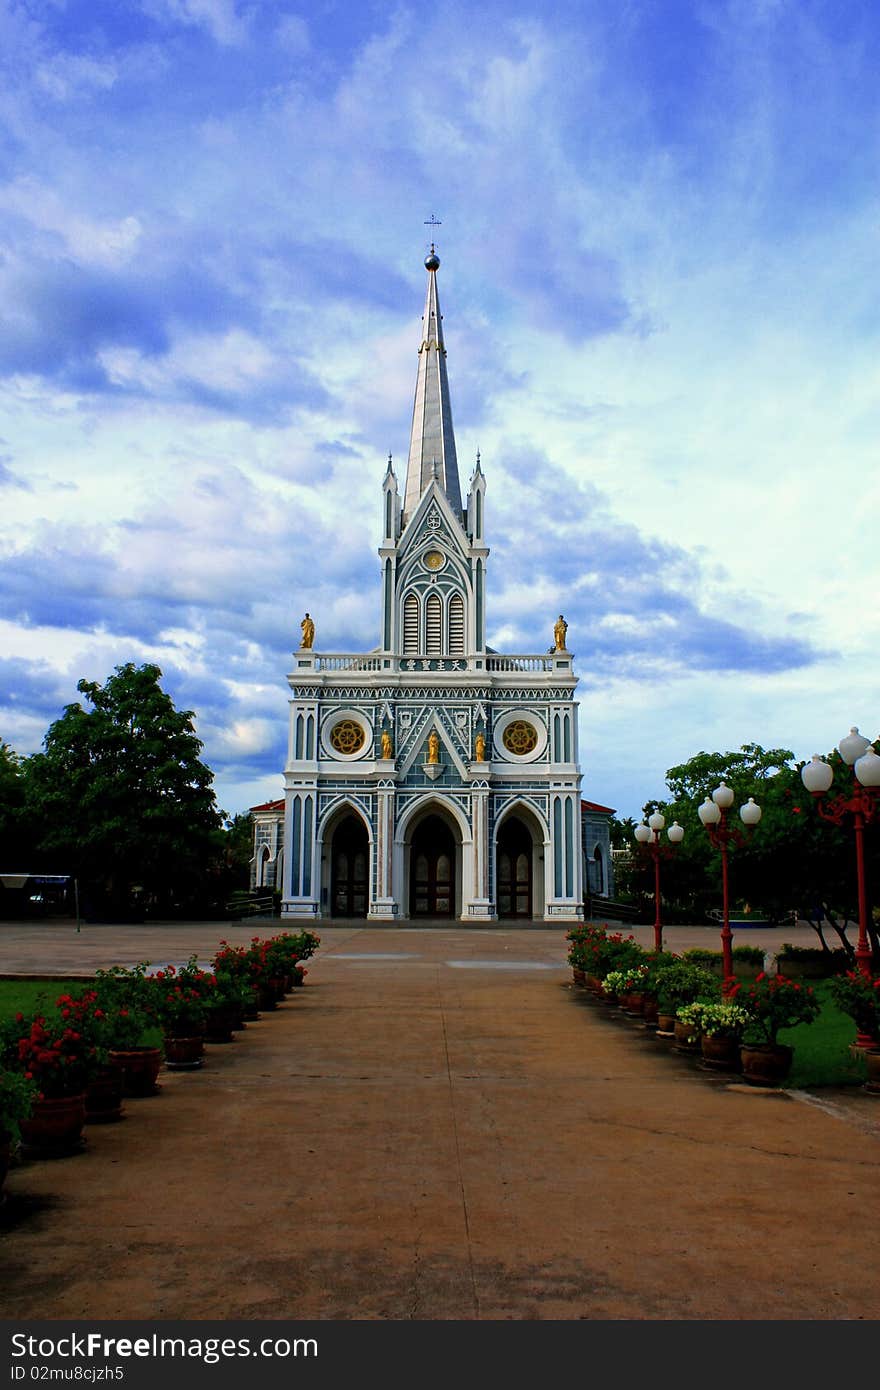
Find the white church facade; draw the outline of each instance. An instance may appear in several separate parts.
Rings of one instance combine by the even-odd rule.
[[[486,645],[486,482],[479,455],[464,498],[460,488],[437,282],[438,258],[433,248],[426,259],[427,287],[409,452],[402,493],[390,457],[382,484],[380,646],[363,654],[322,651],[308,613],[292,671],[288,754],[284,775],[283,827],[279,802],[254,809],[257,837],[254,882],[280,888],[284,919],[355,918],[388,922],[442,918],[473,924],[501,919],[561,923],[583,919],[585,850],[575,677],[563,619],[545,624],[554,644],[535,654],[501,654]],[[589,854],[606,853],[601,832]]]

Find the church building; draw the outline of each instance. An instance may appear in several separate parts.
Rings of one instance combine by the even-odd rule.
[[[487,481],[478,455],[463,498],[459,478],[437,278],[440,262],[433,246],[426,259],[427,283],[408,460],[402,490],[390,456],[381,485],[381,584],[378,588],[380,645],[364,653],[323,652],[316,637],[321,615],[306,615],[289,682],[292,693],[282,829],[274,802],[255,809],[264,862],[279,865],[283,918],[356,918],[389,922],[444,918],[476,925],[501,918],[560,923],[583,919],[584,874],[576,686],[563,616],[537,617],[552,646],[531,654],[500,654],[485,642],[488,578]]]

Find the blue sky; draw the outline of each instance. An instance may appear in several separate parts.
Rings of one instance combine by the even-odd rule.
[[[324,651],[367,650],[378,642],[380,486],[389,449],[403,471],[414,389],[429,215],[439,216],[440,285],[462,485],[480,448],[487,485],[489,643],[503,651],[542,652],[562,610],[579,671],[584,794],[630,815],[663,790],[665,769],[697,752],[755,741],[806,755],[831,748],[852,723],[879,732],[876,504],[880,490],[880,288],[877,283],[880,12],[871,0],[597,0],[566,4],[291,4],[229,0],[0,0],[0,738],[29,754],[85,678],[102,680],[124,661],[157,661],[177,705],[194,709],[222,807],[233,813],[279,793],[286,741],[287,673],[307,608]]]

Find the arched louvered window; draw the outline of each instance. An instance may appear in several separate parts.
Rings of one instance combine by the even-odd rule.
[[[404,653],[417,653],[419,649],[419,602],[416,594],[409,594],[406,598],[404,604]]]
[[[431,655],[441,655],[442,608],[440,597],[436,594],[430,594],[426,603],[426,654]]]
[[[465,649],[464,644],[464,602],[461,593],[456,593],[451,596],[449,607],[449,654],[454,655],[462,655]]]

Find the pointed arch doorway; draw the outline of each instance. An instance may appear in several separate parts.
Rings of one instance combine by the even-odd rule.
[[[497,839],[496,882],[496,903],[499,918],[514,918],[531,919],[533,915],[534,889],[534,866],[535,844],[531,831],[518,815],[508,815],[499,829]]]
[[[369,842],[366,826],[359,817],[353,814],[347,814],[339,822],[333,834],[331,850],[331,913],[332,917],[353,918],[366,917],[369,897]]]
[[[416,918],[430,917],[445,918],[454,916],[456,891],[456,843],[451,827],[439,815],[431,814],[421,821],[413,832],[410,851],[410,916]]]

